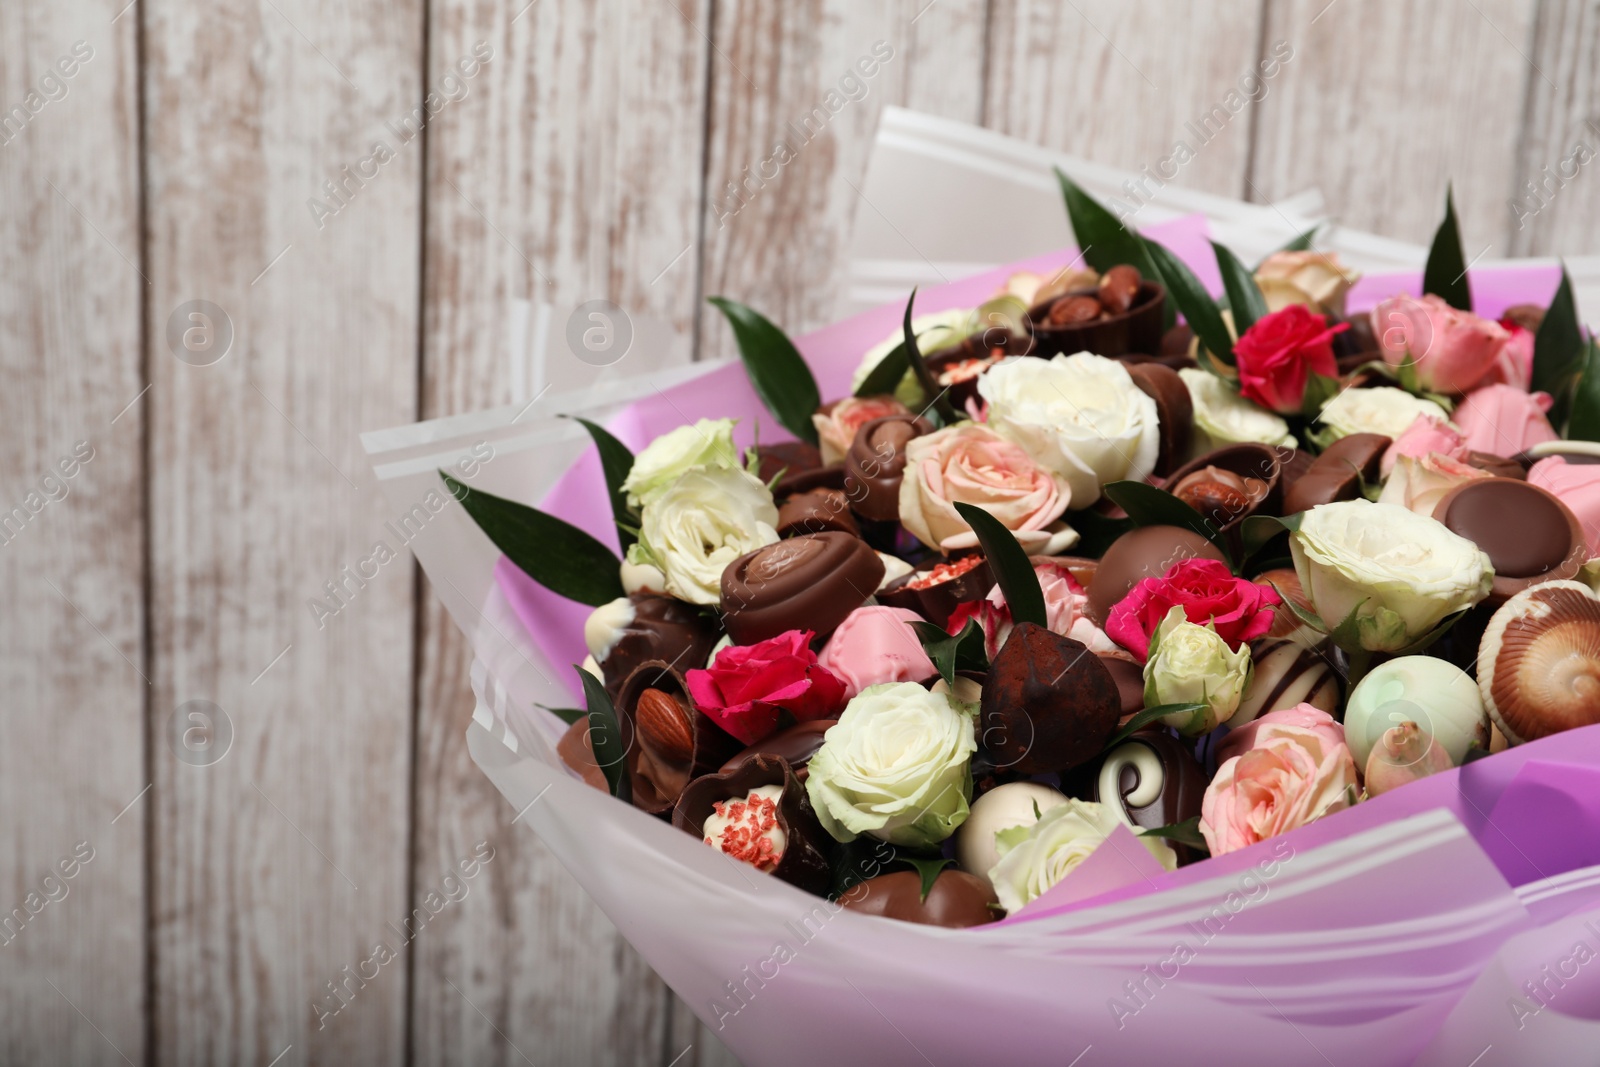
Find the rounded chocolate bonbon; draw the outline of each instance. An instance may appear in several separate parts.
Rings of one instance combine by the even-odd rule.
[[[826,635],[875,592],[884,573],[884,562],[865,542],[844,532],[828,532],[790,537],[731,561],[721,579],[721,609],[726,630],[737,644],[754,644],[790,630],[809,630],[820,636]]]
[[[1093,759],[1115,729],[1123,706],[1116,682],[1102,661],[1081,643],[1028,621],[1016,625],[995,659],[983,687],[980,705],[979,740],[997,769],[1028,775],[1063,771]]]
[[[1175,564],[1187,559],[1202,558],[1227,562],[1223,552],[1204,536],[1186,528],[1163,525],[1138,527],[1117,538],[1103,555],[1087,590],[1089,616],[1098,625],[1103,626],[1110,611],[1139,581],[1162,575]]]
[[[965,928],[989,923],[999,918],[998,899],[989,883],[963,871],[947,868],[939,872],[925,899],[922,894],[922,876],[916,871],[896,871],[861,882],[840,897],[840,904],[851,911],[909,922],[953,928]]]

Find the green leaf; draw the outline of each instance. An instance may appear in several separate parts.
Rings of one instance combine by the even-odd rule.
[[[709,297],[709,302],[721,310],[731,326],[749,378],[759,398],[780,424],[801,440],[814,445],[818,444],[818,434],[811,417],[820,404],[819,390],[810,369],[787,335],[763,315],[744,305],[721,297]]]
[[[1167,716],[1178,714],[1190,715],[1205,710],[1208,705],[1196,703],[1176,703],[1147,707],[1137,713],[1120,729],[1107,742],[1102,751],[1108,752],[1125,741],[1140,729]]]
[[[1274,252],[1294,252],[1310,250],[1316,233],[1322,224],[1318,223],[1307,230],[1302,232]],[[1254,270],[1258,270],[1270,255],[1257,264]]]
[[[570,726],[587,714],[584,710],[567,708],[553,708],[536,702],[534,706],[553,714]]]
[[[1315,372],[1309,372],[1303,398],[1301,413],[1302,417],[1310,419],[1319,415],[1323,407],[1337,395],[1340,390],[1340,382],[1338,378],[1322,375]]]
[[[894,347],[867,375],[852,395],[859,397],[893,395],[896,388],[904,378],[909,366],[906,356],[906,346],[902,342]]]
[[[984,640],[982,629],[970,617],[960,632],[955,635],[930,622],[918,621],[911,624],[922,643],[925,652],[936,667],[945,683],[954,688],[956,670],[963,667],[988,668],[983,652]]]
[[[1252,274],[1229,249],[1213,240],[1212,245],[1218,264],[1233,317],[1236,330],[1240,337],[1256,322],[1268,314],[1267,303]]]
[[[579,666],[573,665],[580,675],[585,695],[591,743],[596,761],[605,777],[612,797],[631,802],[631,783],[626,766],[627,746],[624,742],[620,724],[614,705],[601,680]]]
[[[904,311],[903,324],[903,338],[901,346],[923,392],[942,425],[948,425],[961,419],[948,398],[949,389],[940,389],[920,351],[912,325],[913,310],[917,289],[913,288]]]
[[[614,520],[619,532],[620,547],[624,554],[637,539],[639,516],[628,506],[626,494],[621,488],[633,465],[634,456],[629,448],[603,427],[587,419],[571,416],[588,430],[598,450],[611,503]]]
[[[1125,227],[1117,217],[1057,167],[1055,173],[1061,188],[1074,237],[1084,261],[1102,274],[1121,263],[1136,266],[1143,277],[1155,279],[1159,274],[1143,239],[1136,233]],[[1164,328],[1171,328],[1175,321],[1174,307],[1169,299],[1164,308]]]
[[[981,507],[956,501],[954,505],[960,515],[973,529],[1004,596],[1014,622],[1032,622],[1048,628],[1048,618],[1041,586],[1031,561],[1010,530]]]
[[[1272,516],[1253,515],[1245,517],[1239,528],[1244,560],[1248,563],[1263,550],[1286,532],[1286,528],[1279,518]],[[1259,573],[1260,568],[1258,564],[1251,564],[1246,573]]]
[[[1559,404],[1565,399],[1574,379],[1584,366],[1584,334],[1579,320],[1569,276],[1563,264],[1560,283],[1535,336],[1534,355],[1531,386],[1533,390],[1546,392],[1557,398]],[[1555,426],[1561,423],[1553,418]]]
[[[1446,208],[1444,217],[1435,235],[1429,251],[1423,275],[1423,292],[1441,297],[1454,308],[1471,312],[1472,298],[1457,216],[1453,204],[1453,191],[1447,186]]]
[[[1135,527],[1131,519],[1110,517],[1092,507],[1066,513],[1062,518],[1079,533],[1080,539],[1073,549],[1076,554],[1098,560],[1118,537]]]
[[[1234,365],[1233,343],[1218,307],[1193,272],[1172,252],[1153,240],[1145,239],[1145,245],[1159,277],[1167,290],[1169,300],[1184,317],[1199,340],[1216,358],[1230,367]]]
[[[908,865],[918,872],[921,881],[920,898],[924,903],[942,870],[954,864],[955,860],[942,857],[923,857],[902,853],[896,857],[896,861]]]
[[[470,489],[441,470],[447,488],[500,551],[534,581],[565,598],[595,607],[626,595],[620,577],[620,561],[611,549],[578,527],[528,506],[478,490]]]
[[[1142,830],[1139,836],[1162,838],[1200,851],[1209,856],[1207,843],[1199,830],[1200,816],[1193,816],[1187,820],[1153,829]]]
[[[1591,441],[1600,441],[1600,345],[1592,339],[1588,347],[1583,369],[1573,396],[1572,412],[1567,431],[1568,439]]]
[[[1189,529],[1215,543],[1220,543],[1220,530],[1191,506],[1165,490],[1137,481],[1124,480],[1105,484],[1103,490],[1104,494],[1125,511],[1136,526],[1167,525]]]

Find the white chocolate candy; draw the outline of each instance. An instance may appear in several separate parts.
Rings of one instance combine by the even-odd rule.
[[[1376,666],[1356,685],[1347,703],[1344,721],[1346,741],[1358,767],[1365,767],[1372,750],[1387,730],[1410,720],[1447,752],[1453,764],[1460,766],[1473,744],[1488,748],[1490,723],[1476,682],[1457,666],[1430,655],[1399,657]]]
[[[591,655],[598,661],[604,661],[636,617],[635,607],[627,597],[621,597],[595,608],[584,624],[584,641]]]
[[[915,569],[911,565],[898,557],[881,552],[876,553],[884,564],[885,573],[876,591],[881,591],[894,581],[910,573]]]
[[[665,576],[661,570],[651,564],[635,564],[624,561],[621,565],[619,576],[626,594],[647,593],[666,596]]]
[[[973,802],[969,816],[956,833],[956,857],[960,868],[987,882],[989,870],[1000,860],[994,835],[1012,827],[1033,825],[1043,813],[1066,802],[1067,798],[1060,791],[1035,783],[1022,781],[999,785]]]
[[[745,798],[734,798],[719,803],[703,824],[702,831],[705,843],[726,854],[769,872],[777,868],[787,844],[786,835],[776,820],[776,806],[784,790],[781,785],[767,785],[753,788]]]

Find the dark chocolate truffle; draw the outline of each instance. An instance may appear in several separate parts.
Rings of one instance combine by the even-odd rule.
[[[1103,555],[1088,589],[1088,612],[1093,622],[1103,627],[1110,610],[1142,579],[1160,576],[1177,563],[1187,559],[1202,558],[1227,562],[1223,553],[1211,541],[1191,530],[1176,526],[1154,525],[1134,529],[1117,538]]]
[[[832,632],[844,618],[874,594],[886,571],[882,559],[863,541],[846,533],[828,532],[793,537],[764,547],[730,562],[721,579],[721,606],[724,624],[736,644],[754,644],[790,630],[811,630],[820,637]]]
[[[964,928],[992,922],[1000,916],[997,896],[985,881],[963,871],[947,868],[939,872],[924,901],[921,892],[921,875],[915,871],[898,871],[881,875],[860,883],[840,897],[839,904],[852,911],[904,921],[954,928]]]
[[[1121,713],[1122,700],[1115,680],[1099,656],[1089,652],[1084,644],[1027,621],[1016,625],[996,658],[984,684],[980,705],[980,741],[996,767],[1025,775],[1063,771],[1094,758],[1115,728]]]

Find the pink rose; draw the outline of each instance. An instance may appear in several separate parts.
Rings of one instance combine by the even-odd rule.
[[[1122,650],[1087,616],[1087,593],[1065,566],[1048,559],[1036,558],[1032,561],[1045,599],[1047,627],[1052,632],[1078,640],[1093,652],[1126,657]],[[991,660],[995,658],[1013,629],[1012,617],[1001,588],[997,584],[984,600],[957,605],[947,625],[950,634],[959,633],[969,618],[977,621],[985,636],[986,653]]]
[[[1467,395],[1455,412],[1453,420],[1464,436],[1469,450],[1511,457],[1534,445],[1559,438],[1545,416],[1553,403],[1549,394],[1538,392],[1531,394],[1508,385],[1496,384],[1479,389]]]
[[[1528,482],[1551,493],[1563,502],[1579,520],[1584,529],[1586,542],[1600,550],[1600,464],[1570,463],[1560,456],[1551,456],[1534,463],[1527,475]]]
[[[1274,589],[1234,576],[1227,565],[1217,560],[1191,559],[1178,562],[1159,577],[1142,579],[1108,614],[1105,629],[1107,635],[1134,654],[1141,664],[1148,658],[1150,639],[1171,608],[1181,605],[1189,622],[1201,625],[1210,623],[1235,652],[1242,644],[1265,635],[1273,625],[1274,609],[1282,600]]]
[[[1408,721],[1387,729],[1369,754],[1364,775],[1367,796],[1376,796],[1400,786],[1452,768],[1454,764],[1448,752],[1415,724]]]
[[[1243,397],[1283,414],[1299,414],[1310,373],[1337,378],[1338,371],[1331,341],[1336,334],[1350,328],[1346,322],[1329,329],[1324,315],[1316,314],[1299,304],[1292,304],[1257,320],[1235,343],[1235,354],[1240,383],[1240,393]]]
[[[818,656],[810,649],[811,631],[789,631],[756,644],[722,648],[709,668],[690,670],[684,675],[688,691],[695,705],[732,736],[748,745],[757,743],[777,729],[780,708],[801,721],[830,717],[843,707],[846,697],[844,682],[819,663]]]
[[[1312,731],[1320,735],[1328,746],[1346,745],[1344,727],[1329,714],[1309,703],[1302,703],[1291,708],[1270,712],[1225,734],[1217,746],[1217,758],[1219,763],[1244,754],[1258,744],[1258,732],[1267,725],[1289,726]]]
[[[1371,320],[1385,363],[1397,369],[1409,362],[1413,364],[1422,389],[1460,396],[1481,383],[1500,360],[1511,335],[1498,323],[1452,307],[1440,297],[1430,294],[1418,299],[1402,294],[1381,302],[1371,313]]]
[[[1203,796],[1199,828],[1213,856],[1225,854],[1282,834],[1349,806],[1359,788],[1356,767],[1346,744],[1330,742],[1325,733],[1301,727],[1272,723],[1260,727],[1253,748],[1222,763]]]
[[[842,460],[849,449],[859,428],[867,422],[880,417],[911,413],[902,403],[890,396],[871,396],[867,397],[848,397],[824,406],[811,416],[818,433],[820,450],[824,464]]]
[[[875,605],[855,609],[836,629],[819,655],[819,662],[843,681],[846,699],[852,699],[868,686],[892,682],[920,682],[935,675],[937,670],[925,651],[920,639],[909,623],[924,621],[917,613],[906,609]]]
[[[1067,507],[1071,489],[1035,463],[1023,450],[985,426],[962,423],[912,440],[906,444],[906,467],[900,490],[900,517],[904,527],[926,545],[948,551],[977,546],[977,537],[953,506],[957,502],[980,506],[1013,532],[1039,531],[1057,519]]]
[[[1438,453],[1457,460],[1466,460],[1468,453],[1465,437],[1448,421],[1434,416],[1418,415],[1409,428],[1393,441],[1382,459],[1381,474],[1386,478],[1390,475],[1398,458],[1403,455],[1420,458],[1432,453]]]
[[[1488,374],[1480,381],[1479,386],[1494,384],[1506,384],[1527,391],[1531,384],[1534,353],[1535,333],[1509,319],[1502,318],[1498,324],[1507,331],[1509,338]]]
[[[1488,472],[1439,453],[1431,453],[1421,458],[1402,455],[1383,488],[1377,502],[1401,505],[1418,514],[1431,517],[1438,503],[1448,492],[1467,481],[1491,477]]]

